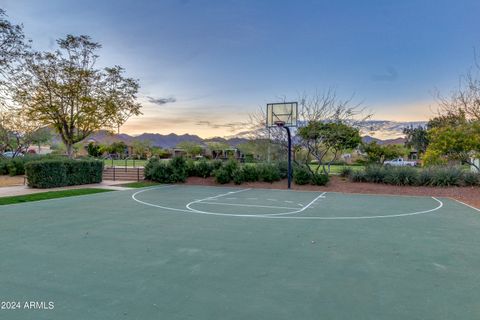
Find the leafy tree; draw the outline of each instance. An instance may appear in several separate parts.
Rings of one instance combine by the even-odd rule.
[[[37,142],[38,138],[39,123],[20,110],[12,110],[0,113],[0,121],[1,125],[0,134],[0,145],[3,150],[8,149],[13,151],[13,157],[17,156],[20,153],[25,151],[33,144]]]
[[[215,156],[215,158],[219,158],[218,157],[220,154],[221,153],[217,151],[222,151],[230,148],[231,147],[227,144],[223,142],[219,142],[213,141],[212,142],[208,142],[206,143],[208,148]]]
[[[124,141],[121,141],[117,142],[113,142],[113,143],[109,145],[107,149],[108,153],[118,155],[116,156],[121,156],[125,155],[126,152],[128,147],[127,146]]]
[[[405,146],[408,148],[412,148],[422,154],[425,153],[429,143],[427,128],[420,127],[414,128],[413,126],[404,129],[403,132],[406,136]]]
[[[89,156],[94,157],[100,157],[102,154],[101,150],[101,146],[93,142],[90,142],[87,146],[87,152]]]
[[[444,162],[450,160],[457,160],[471,165],[480,170],[478,167],[471,159],[480,155],[480,121],[473,121],[455,126],[446,126],[433,128],[429,130],[429,135],[430,143],[424,158],[425,164],[435,164]]]
[[[193,157],[202,153],[202,146],[194,142],[190,141],[181,141],[177,146],[177,148],[185,150],[185,151],[189,157]]]
[[[11,93],[11,86],[10,79],[18,70],[21,60],[25,55],[28,47],[25,42],[25,37],[23,31],[23,26],[13,24],[6,19],[6,12],[2,9],[0,9],[0,107],[4,107],[8,104]]]
[[[44,127],[37,130],[32,134],[32,144],[38,146],[38,149],[40,153],[42,143],[43,144],[47,144],[52,139],[52,135],[50,130],[48,127]]]
[[[37,119],[44,125],[52,126],[59,134],[61,139],[66,146],[69,157],[73,157],[73,145],[83,140],[95,131],[101,129],[109,129],[117,127],[120,121],[126,121],[129,115],[140,115],[141,105],[135,101],[139,86],[137,79],[123,77],[124,69],[118,66],[96,69],[95,64],[98,57],[96,53],[101,45],[93,41],[87,36],[75,36],[70,35],[58,40],[59,49],[53,52],[33,52],[26,57],[23,71],[14,78],[14,101],[25,109],[31,118]]]
[[[146,159],[149,152],[150,152],[152,145],[151,141],[145,140],[134,140],[132,143],[132,153],[142,159]]]
[[[367,162],[372,163],[383,164],[385,160],[390,160],[404,155],[405,151],[401,146],[397,145],[380,145],[375,141],[367,144],[362,144],[362,151],[367,154]]]
[[[335,161],[343,150],[348,149],[355,148],[360,144],[361,140],[359,130],[341,122],[331,122],[311,121],[304,127],[299,128],[297,135],[298,134],[304,147],[308,150],[308,154],[314,157],[317,161],[319,165],[315,171],[316,174],[321,166],[324,173],[328,175],[330,164]],[[330,155],[330,159],[327,160],[327,155]],[[307,155],[307,161],[309,157]]]

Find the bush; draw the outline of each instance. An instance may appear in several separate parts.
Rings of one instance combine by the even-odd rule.
[[[470,172],[466,172],[463,177],[464,183],[467,186],[476,186],[480,185],[480,174],[478,173]]]
[[[401,186],[404,185],[413,185],[417,184],[418,173],[416,169],[411,167],[406,166],[404,167],[391,167],[385,170],[385,176],[383,182],[388,184]]]
[[[48,188],[75,185],[98,183],[102,181],[103,169],[103,161],[91,160],[45,160],[31,161],[25,164],[25,168],[27,177],[28,185],[34,188]]]
[[[212,161],[211,166],[212,164],[212,169],[215,170],[220,169],[223,165],[223,164],[222,160],[217,160],[219,159]]]
[[[353,171],[349,177],[350,181],[355,182],[367,182],[367,180],[366,175],[364,170],[360,171],[361,170],[357,171]]]
[[[463,172],[460,168],[456,167],[442,167],[435,169],[435,173],[432,180],[431,185],[434,186],[439,186],[443,187],[450,186],[459,186],[462,184]]]
[[[372,165],[365,168],[365,180],[368,182],[379,183],[383,183],[386,174],[386,170],[382,167],[380,166]]]
[[[174,157],[167,165],[171,171],[171,175],[170,180],[171,183],[184,182],[185,182],[188,176],[187,175],[187,167],[185,159],[182,157]]]
[[[236,169],[233,173],[233,180],[234,184],[239,185],[245,182],[244,171],[241,169]]]
[[[427,169],[423,169],[419,171],[417,178],[417,185],[420,186],[428,186],[432,185],[434,178],[435,173],[433,169],[429,168]]]
[[[190,159],[188,159],[185,164],[186,166],[185,168],[187,176],[197,176],[196,165],[194,160]]]
[[[271,164],[263,164],[259,166],[258,165],[259,179],[262,181],[272,183],[275,181],[277,181],[281,180],[280,171],[277,165]]]
[[[210,176],[211,176],[213,169],[213,165],[208,161],[204,159],[203,159],[196,163],[196,176],[206,178]]]
[[[245,165],[242,169],[242,173],[244,181],[249,182],[254,182],[260,180],[259,171],[255,165]]]
[[[237,170],[239,166],[237,161],[230,159],[232,160],[228,160],[223,166],[223,168],[227,171],[231,178],[233,177],[233,172]]]
[[[146,180],[153,180],[152,175],[153,177],[153,171],[154,173],[156,167],[159,165],[160,161],[157,157],[151,157],[147,162],[144,168],[144,176]]]
[[[316,173],[311,176],[311,184],[319,186],[323,186],[327,184],[329,181],[329,176],[322,173]]]
[[[280,178],[283,179],[288,178],[288,161],[280,161],[276,163],[280,173]]]
[[[293,179],[296,185],[304,185],[310,183],[311,181],[312,176],[310,172],[307,167],[303,166],[297,166],[294,168]]]
[[[339,174],[341,177],[346,178],[350,177],[350,174],[351,176],[353,170],[352,169],[351,167],[345,166],[341,168]]]
[[[157,158],[152,158],[146,163],[144,173],[145,179],[154,181],[162,183],[172,183],[185,182],[187,177],[187,164],[185,160],[181,157],[176,157],[169,161],[162,161]]]
[[[5,159],[0,159],[0,175],[4,175],[8,174],[8,161]]]
[[[232,175],[231,174],[226,168],[222,167],[214,171],[215,180],[217,183],[224,184],[229,183],[231,180]]]

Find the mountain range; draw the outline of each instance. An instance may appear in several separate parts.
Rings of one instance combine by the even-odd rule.
[[[189,141],[204,145],[208,142],[222,142],[234,147],[249,140],[247,139],[245,133],[227,137],[218,137],[203,139],[197,135],[189,134],[178,135],[174,133],[164,135],[157,133],[145,133],[133,136],[123,133],[117,135],[107,131],[101,130],[90,136],[86,141],[92,140],[104,144],[109,144],[116,141],[123,141],[128,144],[135,140],[144,141],[150,141],[155,146],[159,146],[163,148],[173,148],[183,141]],[[405,140],[403,132],[404,128],[426,126],[426,121],[410,122],[382,121],[381,120],[371,120],[363,122],[360,126],[361,128],[362,141],[367,142],[375,141],[380,144],[403,144]],[[54,136],[53,142],[60,142],[58,138]]]

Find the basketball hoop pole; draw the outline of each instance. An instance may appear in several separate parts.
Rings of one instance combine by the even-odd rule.
[[[291,179],[292,175],[291,164],[291,134],[290,130],[288,126],[285,126],[285,122],[280,120],[274,122],[279,128],[285,128],[287,132],[288,148],[288,173],[287,171],[288,179],[288,189],[292,188],[291,187]]]
[[[291,189],[291,179],[292,175],[291,160],[291,135],[289,127],[283,127],[285,128],[287,132],[288,142],[288,181],[288,189]]]

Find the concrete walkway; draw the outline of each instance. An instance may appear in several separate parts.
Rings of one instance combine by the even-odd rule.
[[[125,190],[129,190],[132,188],[122,187],[118,185],[133,182],[131,181],[117,181],[105,180],[101,183],[95,184],[80,185],[63,187],[55,188],[43,189],[31,188],[25,185],[17,186],[4,187],[0,187],[0,197],[23,195],[45,192],[51,191],[55,191],[72,189],[95,188],[114,190],[118,191]]]

